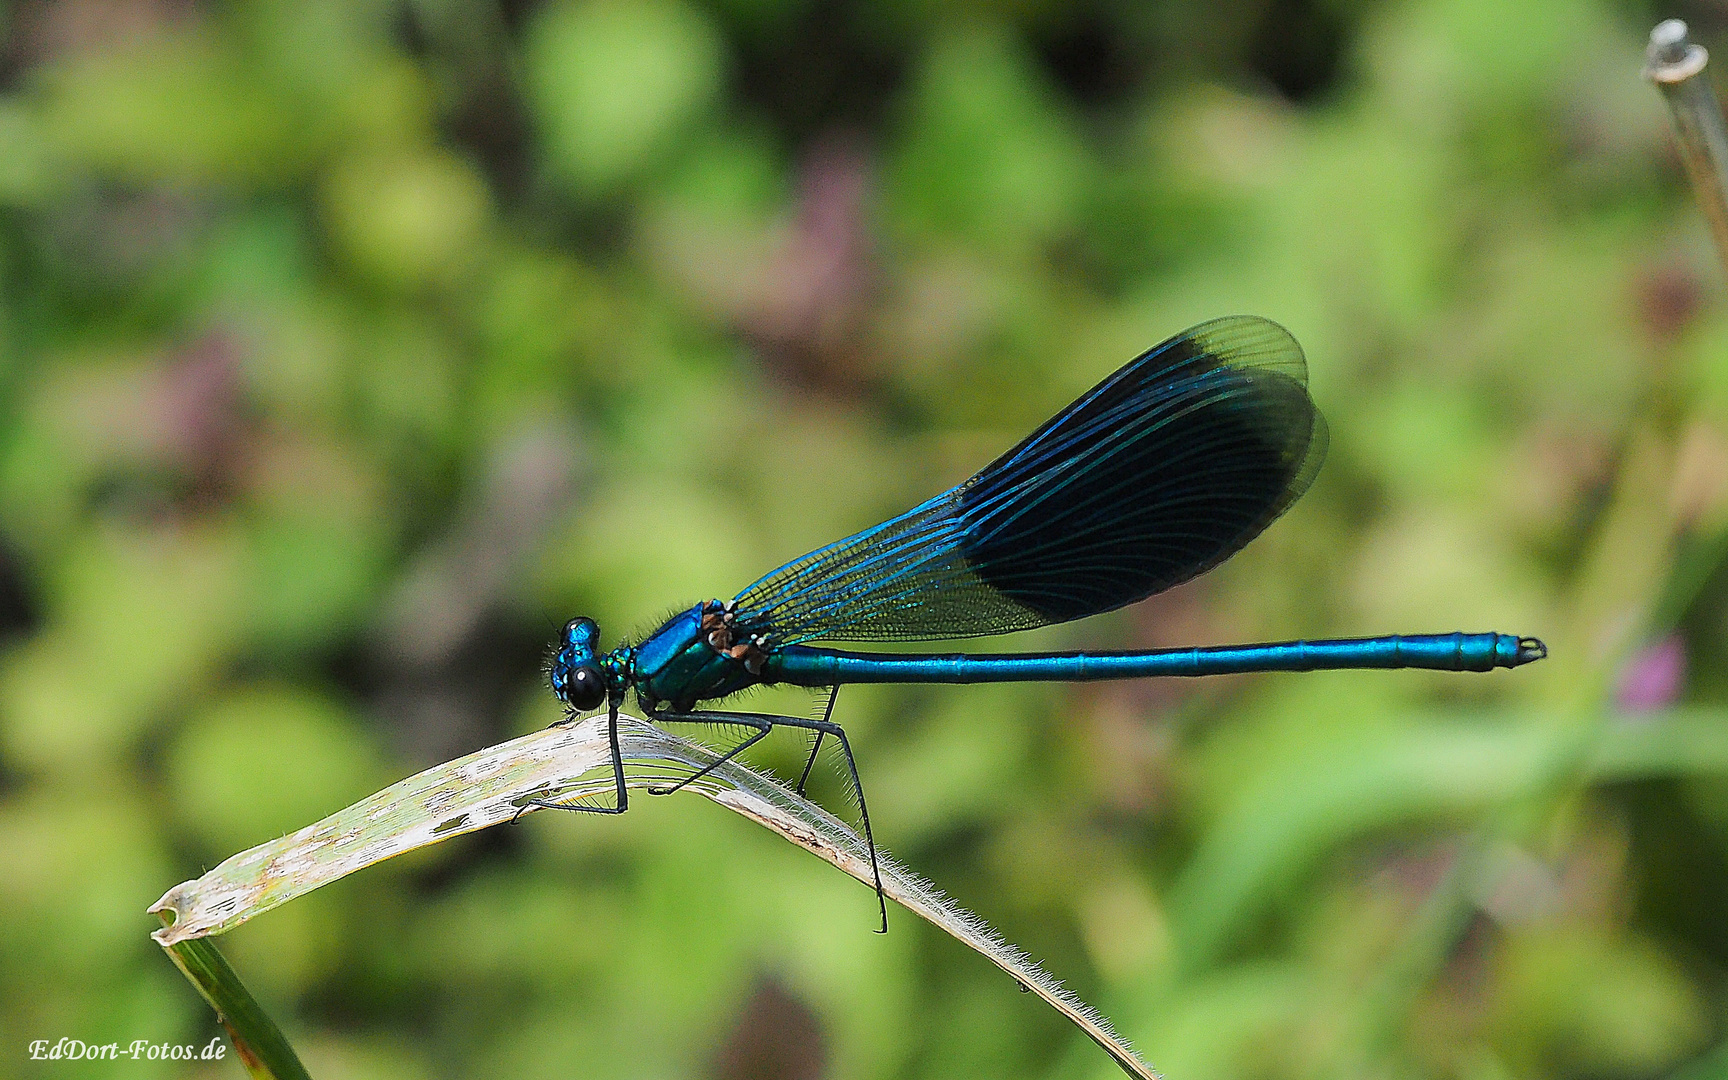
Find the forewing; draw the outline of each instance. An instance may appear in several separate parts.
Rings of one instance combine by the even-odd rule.
[[[1309,487],[1325,454],[1326,429],[1306,390],[1306,367],[1300,347],[1282,326],[1244,315],[1204,323],[1170,339],[1130,362],[969,480],[897,518],[798,559],[749,587],[737,599],[742,624],[783,644],[826,638],[865,640],[952,638],[1019,630],[1112,610],[1196,576],[1237,552]]]

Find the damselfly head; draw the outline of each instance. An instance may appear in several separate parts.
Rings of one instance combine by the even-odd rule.
[[[596,708],[607,699],[606,681],[596,660],[599,632],[593,620],[578,616],[565,625],[560,637],[560,647],[554,659],[550,676],[551,688],[558,698],[578,711]]]

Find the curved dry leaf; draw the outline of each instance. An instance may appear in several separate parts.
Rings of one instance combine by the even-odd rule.
[[[151,909],[169,923],[152,935],[163,946],[220,933],[326,883],[403,852],[507,821],[534,810],[531,800],[571,800],[612,790],[605,716],[596,716],[530,734],[426,770],[301,830],[237,854],[199,878],[173,887]],[[1157,1077],[1107,1022],[974,915],[958,907],[935,887],[879,852],[884,891],[889,897],[985,956],[1079,1027],[1132,1076],[1152,1080]],[[867,845],[849,826],[781,784],[736,763],[726,763],[690,788],[783,836],[868,885],[872,881]],[[620,716],[620,743],[632,788],[643,788],[712,763],[714,752],[633,718]]]

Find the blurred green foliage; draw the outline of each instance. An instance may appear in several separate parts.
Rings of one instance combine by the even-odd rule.
[[[935,4],[740,0],[196,4],[73,0],[12,5],[0,30],[0,564],[0,1076],[35,1038],[207,1042],[215,1025],[149,938],[144,908],[172,883],[423,766],[558,718],[537,671],[557,623],[577,612],[598,617],[610,642],[956,482],[1143,347],[1205,317],[1252,311],[1285,322],[1306,346],[1334,450],[1310,496],[1227,567],[1137,609],[1034,636],[1042,647],[1123,646],[1454,629],[1541,634],[1554,658],[1518,673],[1267,676],[1182,685],[847,690],[836,713],[853,732],[880,842],[996,924],[1108,1013],[1172,1079],[1340,1075],[1499,1078],[1719,1076],[1728,992],[1728,763],[1713,733],[1728,723],[1728,324],[1711,250],[1678,171],[1659,97],[1636,77],[1651,11],[1576,0],[1505,6],[1481,0]],[[1103,1055],[978,958],[903,915],[879,938],[869,891],[698,798],[645,799],[621,820],[547,816],[400,859],[268,914],[222,943],[321,1078],[1111,1076]],[[137,1075],[236,1075],[224,1066],[127,1065]],[[786,739],[753,760],[788,771],[802,748]],[[831,768],[815,793],[843,806]]]

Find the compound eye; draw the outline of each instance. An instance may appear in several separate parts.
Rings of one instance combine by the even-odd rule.
[[[585,617],[576,617],[568,622],[561,633],[561,638],[565,645],[572,647],[580,655],[593,656],[598,644],[599,631],[595,621]]]
[[[596,708],[606,700],[606,689],[602,675],[598,668],[592,665],[580,665],[571,670],[566,683],[566,700],[574,709],[583,710]]]

